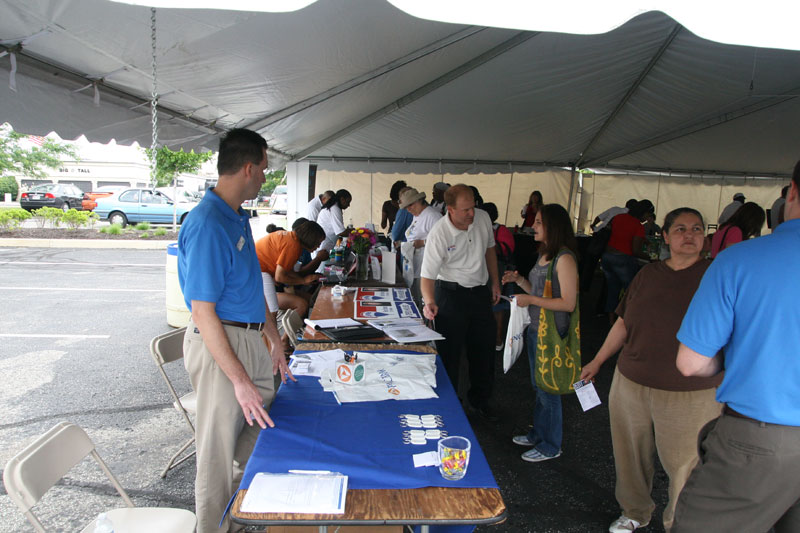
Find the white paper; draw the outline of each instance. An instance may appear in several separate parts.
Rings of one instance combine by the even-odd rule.
[[[291,371],[296,374],[319,377],[327,369],[331,369],[335,366],[335,362],[344,358],[344,352],[340,349],[330,350],[293,355],[290,364]],[[306,364],[309,366],[304,374],[296,371],[301,365],[305,366]]]
[[[396,276],[396,252],[383,251],[382,256],[381,281],[388,284],[394,285]]]
[[[585,383],[581,381],[572,384],[584,412],[601,404],[601,402],[594,386],[592,382]]]
[[[446,338],[434,330],[422,325],[417,324],[412,326],[390,327],[383,329],[384,333],[399,343],[403,343],[426,342],[436,340],[442,340]]]
[[[363,324],[350,318],[341,318],[337,319],[323,319],[315,320],[305,319],[305,323],[315,329],[326,328],[331,328],[351,326],[358,326]]]
[[[251,513],[266,513],[270,512],[283,513],[344,514],[348,477],[341,474],[282,474],[258,473],[254,477],[242,502],[241,511]]]
[[[367,320],[367,324],[383,331],[387,329],[410,326],[416,326],[420,325],[419,320],[412,318],[395,318],[393,319],[373,319]]]
[[[439,457],[437,451],[429,451],[412,455],[415,468],[420,467],[434,466],[438,466],[439,462]]]

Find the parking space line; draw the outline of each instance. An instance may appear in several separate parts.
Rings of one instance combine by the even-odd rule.
[[[71,288],[67,287],[63,288],[38,286],[36,287],[0,287],[0,290],[30,290],[41,291],[45,289],[51,291],[87,291],[87,287],[81,287]],[[114,288],[92,287],[90,292],[154,292],[163,293],[166,289],[134,289]]]
[[[83,339],[106,339],[110,338],[110,335],[94,335],[72,334],[6,334],[0,333],[0,337],[23,338],[60,338]]]

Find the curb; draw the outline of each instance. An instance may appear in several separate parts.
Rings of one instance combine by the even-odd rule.
[[[123,249],[148,249],[153,250],[162,249],[166,249],[167,245],[175,241],[167,240],[115,240],[111,239],[107,240],[97,239],[44,239],[22,238],[0,238],[0,247],[71,248]]]

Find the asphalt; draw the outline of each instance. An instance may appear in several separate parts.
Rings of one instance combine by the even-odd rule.
[[[508,509],[508,518],[503,524],[477,527],[477,531],[508,532],[574,532],[607,531],[608,526],[620,513],[614,497],[614,463],[610,437],[607,401],[615,360],[606,363],[597,377],[596,385],[602,404],[584,414],[574,396],[563,397],[564,436],[562,457],[541,463],[526,463],[519,458],[524,449],[510,442],[514,435],[527,433],[531,425],[534,394],[531,387],[527,358],[523,355],[508,374],[503,374],[500,354],[496,358],[496,373],[494,407],[500,421],[490,422],[475,414],[469,415],[475,433],[492,469]],[[105,407],[81,415],[83,423],[107,428],[102,440],[114,461],[123,466],[123,485],[132,488],[132,495],[139,505],[171,505],[192,509],[193,460],[180,467],[163,481],[154,476],[168,451],[184,438],[184,431],[174,420],[176,415],[167,402],[157,375],[150,371],[141,386],[146,391],[159,389],[158,400],[135,401],[131,398],[115,398],[112,386],[103,402]],[[596,278],[592,292],[581,295],[582,356],[584,363],[590,361],[603,341],[608,329],[607,318],[594,313],[599,285]],[[0,423],[4,461],[11,455],[8,447],[22,446],[20,439],[31,439],[29,429],[42,432],[53,423],[49,418],[23,417],[25,421]],[[59,490],[62,501],[79,501],[88,497],[104,501],[112,497],[99,478],[87,483],[68,481]],[[667,477],[659,465],[652,485],[656,510],[647,531],[662,532],[660,516],[667,498]],[[21,255],[25,246],[43,247],[42,243],[19,239],[0,240],[0,247],[14,247]],[[117,248],[132,248],[141,244],[163,248],[167,243],[116,241]],[[96,248],[104,242],[69,240],[69,248]],[[87,393],[67,387],[61,390],[65,411],[69,413],[70,395]],[[15,512],[3,490],[0,494],[0,514]],[[164,257],[160,252],[132,250],[108,253],[143,254],[150,259]],[[125,345],[126,354],[145,353],[146,347]],[[10,530],[0,525],[0,531],[16,531],[25,526],[15,519]],[[163,326],[148,326],[146,333],[148,340],[154,330],[157,335]],[[127,422],[119,422],[124,413],[140,413]],[[112,374],[117,382],[126,375],[118,370]],[[163,279],[163,270],[159,267],[154,275]],[[163,454],[153,455],[152,449],[163,449]],[[61,524],[66,530],[75,520]],[[153,365],[148,360],[137,365]],[[124,446],[113,445],[121,440]]]

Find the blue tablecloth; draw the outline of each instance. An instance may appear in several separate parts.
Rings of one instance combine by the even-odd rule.
[[[246,468],[240,489],[247,488],[257,472],[281,473],[292,469],[336,471],[348,475],[348,487],[354,489],[409,489],[433,486],[448,487],[498,488],[488,464],[443,367],[441,359],[437,356],[437,398],[425,400],[362,402],[338,405],[332,394],[324,392],[316,377],[297,376],[298,381],[281,387],[270,409],[270,415],[277,427],[262,430]],[[412,454],[435,450],[438,442],[430,439],[425,445],[403,444],[403,431],[407,429],[400,426],[398,414],[441,414],[447,434],[467,437],[472,443],[470,462],[466,476],[461,481],[445,481],[436,467],[414,468]],[[415,353],[401,350],[385,350],[397,353]]]

